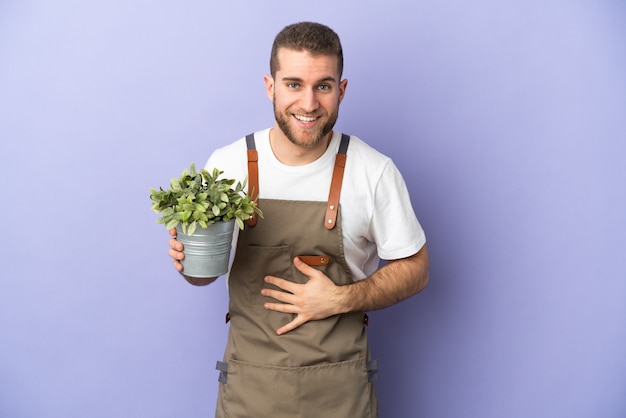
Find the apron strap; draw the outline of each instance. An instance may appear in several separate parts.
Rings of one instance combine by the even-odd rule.
[[[259,188],[258,165],[258,153],[256,149],[254,138],[254,134],[253,133],[246,136],[248,165],[248,194],[253,202],[258,203]],[[256,225],[258,218],[258,214],[255,211],[246,221],[249,227],[253,227]]]
[[[336,157],[335,163],[327,205],[324,225],[329,231],[335,227],[337,217],[339,201],[345,166],[347,149],[349,144],[350,136],[343,133],[338,153]]]
[[[350,135],[342,134],[339,150],[336,156],[329,194],[324,224],[325,228],[330,230],[334,228],[336,223],[340,195],[345,167],[347,150],[349,143]],[[248,193],[253,201],[258,203],[259,189],[258,164],[258,153],[256,149],[253,133],[246,136],[248,167]],[[257,214],[253,213],[247,221],[248,226],[252,227],[256,225],[258,218]]]

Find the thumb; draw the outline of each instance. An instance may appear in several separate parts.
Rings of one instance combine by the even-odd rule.
[[[317,270],[310,266],[304,262],[298,257],[294,257],[294,264],[295,266],[299,271],[307,276],[311,277]]]

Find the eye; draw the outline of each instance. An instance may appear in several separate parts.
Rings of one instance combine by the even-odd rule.
[[[294,82],[292,82],[287,84],[287,87],[291,89],[297,89],[299,86],[299,84]]]
[[[323,91],[330,90],[331,87],[330,86],[326,84],[321,84],[323,85],[319,85],[318,88],[320,90],[325,90]]]

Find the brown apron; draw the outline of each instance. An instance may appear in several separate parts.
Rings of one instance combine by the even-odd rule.
[[[218,363],[220,385],[217,405],[216,418],[271,418],[294,417],[377,418],[377,403],[373,381],[377,375],[377,361],[370,361],[364,323],[365,313],[357,312],[333,316],[323,320],[311,321],[281,336],[276,335],[276,330],[293,319],[295,315],[266,310],[262,303],[275,300],[261,295],[261,289],[270,286],[263,281],[265,275],[272,275],[299,283],[305,283],[308,279],[294,267],[293,258],[300,255],[306,263],[322,271],[339,286],[353,282],[344,257],[337,190],[335,192],[337,201],[332,204],[336,220],[326,218],[327,202],[259,199],[259,207],[263,210],[264,218],[253,221],[254,227],[247,226],[239,235],[236,253],[229,279],[230,304],[228,316],[231,322],[224,361]],[[344,135],[338,160],[344,161],[349,137]],[[251,189],[256,187],[254,195],[258,195],[258,175],[250,172]],[[249,156],[256,154],[252,135],[248,139]]]

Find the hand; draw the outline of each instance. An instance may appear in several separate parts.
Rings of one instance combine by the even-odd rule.
[[[177,229],[173,228],[168,231],[172,237],[168,242],[170,247],[168,253],[170,257],[174,260],[174,266],[178,272],[182,272],[183,268],[182,264],[179,262],[185,258],[183,251],[184,247],[183,244],[176,240],[176,230]]]
[[[320,271],[309,266],[296,257],[294,261],[295,267],[309,278],[308,282],[304,284],[299,284],[273,276],[265,276],[265,282],[276,286],[282,290],[262,289],[261,294],[277,300],[283,303],[265,303],[264,307],[270,310],[298,315],[291,322],[280,328],[276,332],[279,336],[300,326],[309,321],[323,319],[341,312],[339,292],[340,287],[334,284],[330,278]]]
[[[183,253],[184,248],[183,244],[176,239],[176,229],[174,228],[169,230],[169,232],[172,237],[169,241],[170,248],[168,252],[170,256],[174,261],[174,266],[178,272],[182,274],[186,281],[195,286],[205,286],[215,281],[218,277],[204,278],[192,277],[185,275],[183,271],[183,267],[180,261],[185,258],[184,251]]]

